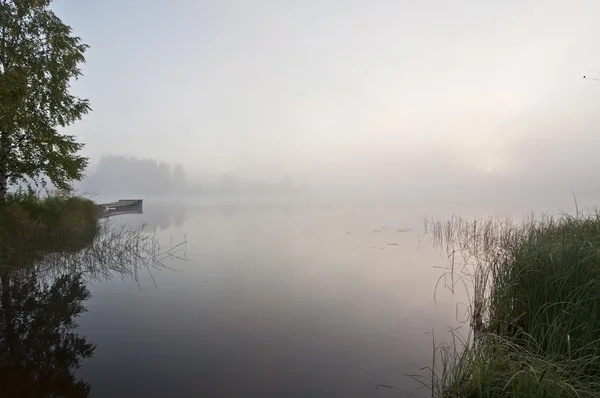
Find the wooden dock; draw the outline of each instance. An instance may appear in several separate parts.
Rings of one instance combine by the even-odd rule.
[[[118,215],[123,214],[142,214],[143,199],[121,199],[120,201],[101,204],[97,204],[100,211],[101,217],[105,217]]]

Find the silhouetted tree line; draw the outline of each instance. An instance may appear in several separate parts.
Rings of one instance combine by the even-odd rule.
[[[212,178],[204,177],[194,181],[187,181],[185,169],[179,164],[173,164],[149,158],[141,158],[110,155],[102,158],[95,169],[87,171],[87,177],[74,188],[81,191],[103,195],[167,195],[171,194],[186,195],[226,195],[249,194],[265,195],[297,193],[307,189],[307,185],[296,182],[289,177],[283,177],[277,181],[249,180],[240,179],[233,175],[225,174],[219,178]]]
[[[182,193],[186,188],[186,178],[184,168],[179,164],[173,164],[149,158],[142,159],[134,157],[114,156],[104,156],[100,161],[95,171],[88,173],[88,177],[83,182],[83,189],[104,195],[109,194],[159,194]]]

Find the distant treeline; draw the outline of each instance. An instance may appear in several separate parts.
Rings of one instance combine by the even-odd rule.
[[[82,183],[82,187],[85,191],[97,193],[102,195],[121,194],[159,194],[182,193],[187,189],[185,169],[179,164],[173,164],[148,158],[142,159],[133,157],[115,156],[104,156],[100,161],[96,169],[87,173],[87,176]]]
[[[173,164],[149,158],[143,158],[116,156],[110,156],[102,157],[97,166],[86,172],[86,178],[75,188],[85,193],[102,195],[155,195],[159,196],[168,195],[208,196],[213,195],[264,195],[297,194],[308,189],[306,184],[299,183],[286,176],[275,181],[249,180],[240,179],[233,175],[225,174],[219,177],[196,177],[193,182],[187,178],[185,169],[179,164]]]

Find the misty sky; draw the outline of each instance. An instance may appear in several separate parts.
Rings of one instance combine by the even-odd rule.
[[[432,174],[453,170],[457,172],[543,174],[547,179],[600,167],[600,82],[582,79],[583,75],[600,77],[599,17],[600,1],[578,1],[471,1],[235,0],[56,0],[53,7],[58,15],[90,46],[83,78],[73,86],[76,94],[90,99],[94,111],[68,130],[87,143],[85,152],[94,163],[103,154],[132,155],[182,163],[190,174],[205,173],[276,177],[286,174],[311,180],[409,178],[417,170]]]

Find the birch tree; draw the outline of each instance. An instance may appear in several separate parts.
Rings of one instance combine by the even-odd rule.
[[[80,119],[91,110],[88,100],[70,94],[70,83],[81,75],[80,65],[85,61],[84,54],[88,46],[78,37],[73,35],[71,27],[63,23],[49,7],[52,0],[0,0],[0,205],[4,201],[9,184],[25,183],[45,186],[48,181],[60,189],[69,189],[71,181],[80,180],[88,159],[78,154],[84,145],[77,142],[74,136],[65,134],[60,131]]]

